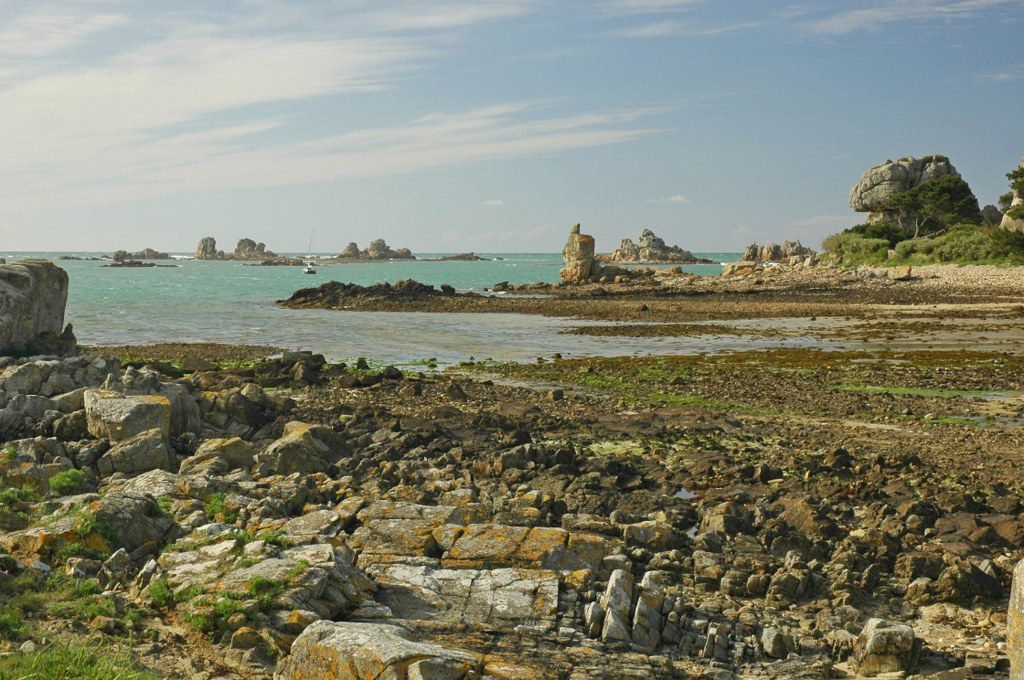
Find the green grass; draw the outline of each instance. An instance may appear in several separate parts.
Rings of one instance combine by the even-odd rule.
[[[0,660],[0,680],[159,680],[160,676],[150,672],[137,670],[129,655],[123,652],[112,652],[98,648],[66,644],[54,644],[28,654],[15,654]]]
[[[56,474],[50,478],[49,483],[50,489],[61,496],[71,495],[82,491],[86,482],[85,474],[81,470],[75,469],[69,469]]]
[[[229,524],[234,524],[237,520],[237,512],[228,509],[226,503],[226,498],[227,494],[223,492],[218,492],[211,495],[210,500],[205,503],[205,511],[208,518],[212,521],[217,521]]]

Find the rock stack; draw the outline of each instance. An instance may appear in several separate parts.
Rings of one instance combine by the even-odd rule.
[[[799,241],[786,241],[782,244],[770,243],[763,245],[752,243],[746,248],[743,260],[751,262],[774,262],[790,264],[795,264],[816,256],[815,251],[802,245]]]
[[[562,281],[567,284],[584,283],[590,281],[595,265],[595,241],[593,237],[581,233],[581,224],[576,224],[571,230],[567,243],[563,250],[563,256],[564,266],[560,273]]]

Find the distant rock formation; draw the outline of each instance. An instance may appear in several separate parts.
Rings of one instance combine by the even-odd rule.
[[[896,220],[897,215],[885,208],[888,202],[894,195],[910,190],[928,181],[951,175],[961,177],[946,156],[935,155],[921,158],[905,157],[895,161],[889,160],[864,172],[859,181],[850,191],[850,207],[855,211],[868,213],[867,223]]]
[[[349,243],[346,247],[335,259],[340,260],[380,261],[385,260],[415,260],[416,258],[408,248],[391,249],[383,239],[374,239],[365,250],[360,250],[355,242]]]
[[[816,257],[816,251],[801,245],[800,241],[786,241],[780,245],[776,243],[770,243],[763,246],[755,243],[750,244],[745,251],[743,261],[754,262],[775,262],[791,264],[804,261],[808,258]]]
[[[566,245],[563,250],[563,256],[564,266],[560,273],[561,278],[564,283],[571,284],[589,282],[596,266],[595,257],[595,238],[581,233],[581,225],[576,223],[571,230]]]
[[[68,273],[48,260],[27,259],[10,264],[0,265],[0,354],[29,353],[63,354],[73,350],[76,344],[70,324],[64,328],[64,316],[68,293],[69,282]]]
[[[1024,211],[1024,193],[1018,191],[1014,191],[1009,210],[1003,216],[999,228],[1012,231],[1020,231],[1024,232],[1024,217],[1014,217],[1011,213],[1018,212],[1013,209],[1020,207]],[[1022,157],[1019,167],[1024,168],[1024,155]]]
[[[243,238],[239,240],[233,253],[229,254],[217,249],[215,238],[209,236],[201,239],[194,253],[194,258],[198,260],[255,260],[274,259],[278,257],[273,251],[267,250],[265,244],[248,238]]]
[[[636,243],[628,238],[622,240],[618,249],[609,255],[597,257],[602,261],[629,263],[664,263],[683,264],[706,263],[710,261],[697,258],[689,251],[683,249],[676,245],[669,246],[651,230],[645,228]]]
[[[170,259],[169,253],[158,251],[148,247],[144,249],[133,253],[125,250],[118,250],[113,254],[112,259],[116,262],[124,262],[134,260],[163,260]]]

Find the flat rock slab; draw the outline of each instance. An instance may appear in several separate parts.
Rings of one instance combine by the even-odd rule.
[[[423,619],[466,624],[485,624],[510,628],[520,624],[530,624],[550,628],[556,621],[559,590],[559,577],[555,571],[506,568],[481,570],[471,569],[435,569],[430,567],[398,564],[372,566],[368,572],[381,589],[376,600],[389,607],[395,617],[406,619]]]
[[[159,429],[165,437],[169,437],[171,421],[171,403],[167,397],[160,395],[125,395],[111,390],[89,389],[84,395],[88,431],[93,437],[108,439],[113,442],[123,441],[148,430]]]

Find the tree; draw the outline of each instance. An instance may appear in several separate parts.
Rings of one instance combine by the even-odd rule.
[[[1000,209],[993,205],[985,205],[981,212],[982,216],[982,224],[985,226],[995,226],[999,225],[1003,217],[1003,213]]]
[[[913,228],[913,238],[941,231],[959,223],[981,224],[982,216],[977,199],[966,182],[957,175],[949,175],[923,183],[907,191],[891,196],[885,208],[896,213],[899,226],[908,232]]]

